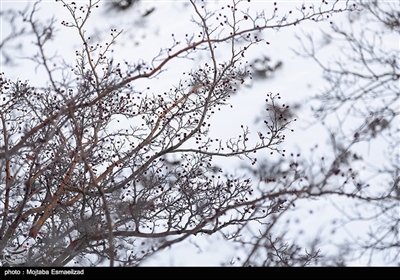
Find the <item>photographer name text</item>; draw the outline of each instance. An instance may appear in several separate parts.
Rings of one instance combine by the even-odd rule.
[[[84,269],[56,269],[52,268],[54,269],[8,269],[4,270],[4,276],[26,275],[40,276],[47,275],[53,275],[51,276],[58,275],[84,275]]]

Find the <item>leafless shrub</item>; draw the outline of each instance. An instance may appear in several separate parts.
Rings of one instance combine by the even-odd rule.
[[[73,28],[81,38],[82,47],[76,51],[76,65],[66,62],[61,68],[55,64],[55,57],[46,52],[45,46],[54,35],[56,21],[52,20],[45,25],[35,18],[39,2],[28,12],[22,14],[23,19],[30,24],[38,52],[32,60],[47,72],[47,83],[41,87],[32,85],[26,81],[10,81],[5,73],[1,74],[0,198],[1,202],[0,250],[5,258],[14,259],[4,249],[25,246],[26,239],[35,240],[29,247],[24,265],[41,266],[88,265],[92,266],[104,264],[130,266],[139,264],[154,253],[194,235],[221,233],[230,238],[224,229],[234,230],[229,235],[239,238],[241,232],[253,221],[271,225],[264,231],[262,245],[269,250],[264,265],[305,265],[318,256],[318,250],[303,255],[298,248],[272,236],[271,227],[282,212],[304,191],[276,188],[270,190],[256,189],[249,178],[237,177],[214,165],[213,160],[218,157],[242,157],[254,165],[257,161],[256,151],[263,150],[284,154],[280,147],[290,129],[291,118],[283,113],[287,105],[275,105],[280,95],[275,93],[266,94],[264,128],[253,143],[248,126],[232,123],[243,131],[236,138],[214,139],[209,136],[214,112],[228,106],[230,98],[251,75],[245,60],[246,51],[255,44],[269,44],[260,35],[263,30],[294,26],[305,20],[322,21],[329,15],[343,10],[324,2],[319,6],[300,7],[297,17],[291,11],[281,18],[277,18],[277,6],[268,18],[267,14],[244,11],[247,1],[234,1],[217,11],[209,10],[203,2],[190,1],[198,31],[182,40],[174,40],[172,46],[163,49],[151,61],[125,62],[113,61],[111,48],[122,31],[112,28],[110,41],[104,45],[95,43],[84,28],[100,2],[89,0],[87,4],[59,1],[70,12],[71,20],[56,20],[66,28]],[[206,52],[210,60],[171,82],[171,89],[160,93],[141,89],[134,84],[159,76],[171,62],[179,58],[187,58],[198,52]],[[221,60],[215,49],[223,44],[230,44],[229,58]],[[124,118],[129,125],[115,125]],[[250,259],[243,264],[251,265]],[[348,4],[344,9],[352,9]]]

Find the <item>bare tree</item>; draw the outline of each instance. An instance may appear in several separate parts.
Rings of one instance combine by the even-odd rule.
[[[2,29],[8,29],[11,31],[10,34],[6,34],[2,35],[2,38],[0,42],[1,56],[2,63],[5,65],[13,65],[15,62],[12,57],[15,56],[15,51],[22,51],[23,46],[19,40],[20,38],[24,37],[30,33],[25,28],[18,26],[17,22],[18,20],[18,14],[16,10],[10,9],[2,9],[0,12],[0,18],[3,19],[4,27],[2,24]]]
[[[316,190],[318,196],[335,194],[336,197],[348,197],[346,204],[351,204],[350,208],[339,202],[333,205],[343,214],[341,220],[334,226],[333,233],[356,223],[360,228],[365,226],[367,232],[362,235],[347,231],[348,237],[337,245],[339,250],[336,256],[326,255],[325,264],[334,265],[345,265],[357,260],[366,264],[374,264],[374,257],[379,256],[380,264],[385,263],[391,265],[398,263],[400,242],[399,225],[400,150],[399,124],[400,106],[399,100],[400,94],[399,84],[400,74],[398,41],[400,29],[399,19],[400,11],[400,2],[372,1],[357,1],[358,10],[347,14],[347,20],[340,25],[332,24],[330,30],[321,30],[322,38],[318,41],[315,36],[307,34],[299,39],[303,47],[297,54],[310,58],[316,62],[322,70],[327,86],[306,103],[311,106],[316,122],[323,125],[326,129],[330,138],[331,151],[324,150],[324,157],[314,157],[308,161],[300,160],[296,163],[301,166],[308,184]],[[324,56],[325,49],[336,56],[327,61]]]
[[[221,233],[228,239],[240,239],[241,232],[249,229],[248,224],[255,222],[265,225],[263,232],[267,244],[256,244],[270,249],[264,265],[306,265],[319,256],[317,251],[303,256],[296,245],[284,244],[281,239],[271,236],[271,229],[283,210],[303,192],[275,187],[258,189],[249,178],[238,177],[213,163],[214,159],[220,157],[239,157],[257,163],[256,152],[269,149],[272,153],[286,154],[280,147],[293,120],[284,113],[288,106],[276,105],[281,96],[277,93],[266,93],[264,126],[263,130],[251,135],[247,125],[230,123],[242,129],[240,135],[219,139],[210,138],[214,112],[228,106],[230,98],[251,75],[251,67],[244,59],[247,51],[255,44],[270,44],[262,38],[262,31],[294,26],[305,20],[322,21],[334,13],[354,9],[348,2],[338,7],[339,3],[303,6],[278,18],[276,2],[269,17],[263,12],[252,12],[246,1],[235,1],[216,10],[209,10],[207,4],[190,0],[197,31],[185,38],[174,39],[172,45],[165,47],[150,61],[126,62],[113,60],[112,47],[123,30],[111,29],[111,40],[104,44],[94,42],[85,28],[100,1],[90,1],[85,5],[60,1],[72,16],[70,20],[51,20],[45,25],[35,17],[41,2],[35,3],[29,12],[22,13],[22,19],[29,24],[34,35],[37,52],[31,59],[47,73],[47,82],[41,86],[33,86],[27,81],[13,81],[1,73],[0,210],[1,216],[0,237],[0,250],[7,264],[41,266],[87,265],[136,266],[156,252],[196,235]],[[189,58],[199,52],[207,54],[208,61],[171,82],[171,89],[160,92],[153,92],[136,85],[156,77],[161,78],[166,66],[179,58]],[[55,37],[56,22],[62,22],[61,32],[66,28],[73,28],[80,37],[82,48],[76,51],[76,63],[66,61],[61,68],[53,55],[46,53],[46,45]],[[217,47],[229,44],[228,58],[220,58]],[[125,125],[118,125],[119,120],[124,120]],[[251,265],[251,261],[244,261],[243,265]],[[26,246],[27,239],[35,241]],[[21,251],[26,253],[20,262]]]

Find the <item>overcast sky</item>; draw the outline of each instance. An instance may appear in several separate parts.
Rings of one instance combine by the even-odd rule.
[[[215,114],[212,123],[211,135],[216,138],[229,136],[236,137],[240,132],[240,124],[245,124],[260,129],[259,125],[253,123],[262,112],[265,98],[268,93],[280,93],[284,103],[289,104],[305,100],[324,86],[324,82],[320,68],[310,60],[303,59],[294,54],[291,48],[299,48],[299,43],[294,34],[301,36],[302,32],[313,33],[317,42],[321,39],[319,28],[328,30],[329,22],[318,23],[304,22],[300,26],[266,31],[262,37],[271,43],[255,46],[247,54],[246,59],[250,61],[262,55],[270,56],[272,62],[283,61],[283,68],[277,71],[272,79],[254,82],[251,87],[242,87],[238,93],[231,98],[232,108],[226,108]],[[156,55],[161,47],[167,47],[172,43],[171,34],[183,40],[185,34],[194,32],[195,26],[189,21],[194,10],[184,1],[142,1],[138,6],[125,13],[118,13],[114,11],[105,11],[104,1],[100,2],[100,8],[91,15],[87,28],[89,37],[95,30],[124,29],[115,47],[115,61],[126,61],[134,62],[140,59],[149,60]],[[291,230],[289,235],[304,245],[317,236],[321,236],[325,241],[321,249],[323,253],[334,248],[329,243],[348,237],[349,232],[353,235],[362,234],[366,230],[365,225],[350,225],[344,230],[339,230],[333,235],[331,231],[332,221],[341,217],[335,206],[340,205],[341,201],[332,201],[332,198],[322,198],[318,200],[301,202],[292,213],[290,210],[282,221],[282,228],[289,219]],[[219,234],[213,236],[194,236],[146,260],[142,265],[172,265],[181,266],[208,265],[217,266],[228,262],[241,254],[239,250],[226,241]],[[303,157],[309,156],[309,149],[319,143],[321,151],[328,138],[326,132],[319,124],[305,130],[310,117],[305,111],[297,116],[298,121],[290,126],[296,131],[288,134],[283,147],[294,152],[300,152]],[[200,56],[194,61],[178,60],[167,66],[166,71],[154,80],[141,82],[135,86],[144,88],[150,85],[150,92],[162,92],[179,83],[181,73],[195,67],[197,63],[206,61],[208,57]],[[21,57],[15,67],[1,66],[1,70],[9,78],[27,79],[34,85],[42,85],[47,80],[42,69],[36,69],[33,63],[22,58],[36,52],[34,48],[24,48],[24,53],[16,52],[14,54]],[[76,49],[81,45],[75,29],[64,27],[58,24],[59,29],[56,34],[55,40],[50,43],[47,50],[49,54],[55,52],[66,61],[73,64]],[[41,1],[39,13],[35,16],[42,21],[54,15],[58,23],[64,20],[70,20],[70,16],[60,4],[53,1]],[[260,11],[265,9],[267,16],[275,1],[264,0],[247,3],[242,7],[249,7],[250,11]],[[304,1],[277,1],[279,10],[283,14],[300,6]],[[24,9],[28,1],[9,1],[1,0],[1,9]],[[236,172],[242,172],[239,167],[240,161],[229,158],[214,161]],[[382,151],[376,150],[370,151],[366,145],[360,152],[376,161],[381,160]],[[149,20],[144,22],[142,28],[135,23],[139,15],[154,7],[155,9]],[[340,54],[340,49],[333,47],[324,50],[327,58]],[[4,38],[10,31],[8,25],[2,25],[0,35]],[[336,14],[333,20],[338,25],[343,21],[344,15]],[[104,36],[93,39],[104,42],[110,39],[106,31]],[[377,255],[374,265],[386,264]],[[366,260],[358,260],[350,265],[364,265]],[[394,38],[388,44],[398,45],[398,38]],[[318,6],[321,1],[305,1],[307,4],[313,3]],[[217,5],[226,4],[231,1],[219,1]],[[268,156],[269,152],[265,151],[264,156]]]

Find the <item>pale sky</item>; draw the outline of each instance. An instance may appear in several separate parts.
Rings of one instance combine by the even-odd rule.
[[[253,87],[244,87],[231,99],[232,109],[227,107],[214,115],[211,134],[215,138],[235,136],[240,132],[240,124],[246,124],[254,127],[254,120],[262,111],[266,94],[270,92],[281,94],[284,103],[292,104],[311,96],[324,86],[324,81],[319,67],[310,60],[298,57],[290,48],[299,49],[299,42],[294,38],[295,33],[301,36],[302,32],[314,34],[315,41],[321,40],[319,29],[329,30],[329,23],[302,22],[300,26],[285,28],[278,31],[268,30],[263,33],[263,38],[270,42],[270,45],[262,44],[255,46],[245,55],[249,61],[262,55],[267,55],[274,61],[283,61],[283,68],[277,71],[274,78],[261,82],[254,82]],[[161,47],[167,47],[172,43],[171,34],[183,40],[186,33],[191,33],[195,30],[189,19],[194,10],[190,6],[184,7],[184,1],[148,1],[142,0],[137,9],[142,13],[152,7],[156,8],[149,21],[145,22],[147,28],[141,28],[133,24],[135,17],[128,16],[138,10],[134,10],[119,14],[114,12],[104,13],[104,1],[100,2],[100,8],[94,12],[87,25],[88,37],[94,30],[125,29],[115,45],[115,61],[122,60],[134,62],[140,59],[148,60],[156,55]],[[286,220],[290,220],[290,236],[304,246],[315,237],[320,236],[326,241],[321,249],[323,254],[335,249],[329,244],[350,235],[364,234],[367,225],[362,224],[348,225],[345,230],[341,229],[331,235],[332,221],[341,217],[336,207],[346,207],[341,204],[349,202],[334,198],[322,198],[314,201],[301,201],[293,211],[288,211],[277,226],[276,230],[287,228]],[[240,254],[240,249],[225,241],[219,233],[212,236],[193,236],[187,240],[156,254],[142,263],[143,266],[217,266],[228,263]],[[287,134],[286,141],[283,145],[286,149],[301,153],[305,157],[310,156],[309,149],[318,143],[322,152],[328,140],[326,132],[321,126],[317,125],[305,130],[310,117],[305,111],[297,116],[298,121],[290,125],[296,132]],[[207,53],[203,52],[202,56],[193,61],[179,59],[168,65],[165,72],[156,79],[149,81],[142,81],[135,86],[146,88],[150,82],[151,86],[149,92],[164,91],[179,83],[181,73],[195,67],[197,63],[207,61]],[[64,27],[58,24],[58,30],[54,41],[49,44],[47,50],[49,54],[56,52],[66,61],[73,63],[75,50],[79,45],[79,39],[75,29]],[[33,85],[42,84],[46,79],[41,68],[36,70],[32,62],[20,60],[16,68],[2,66],[1,72],[5,72],[8,78],[28,79]],[[51,1],[42,1],[37,18],[43,21],[54,14],[57,22],[70,19],[70,15],[62,8],[62,4]],[[243,4],[243,7],[249,7],[250,11],[266,10],[266,16],[273,6],[274,1],[261,0]],[[230,158],[213,160],[217,163],[234,172],[244,172],[239,169],[240,160]],[[359,152],[376,162],[382,161],[382,151],[361,146]],[[279,12],[283,13],[300,6],[304,1],[278,1]],[[28,1],[9,1],[1,0],[1,8],[6,9],[11,7],[23,9]],[[334,46],[323,49],[325,59],[340,55],[340,50]],[[10,30],[2,24],[0,37],[6,36]],[[339,25],[344,15],[336,14],[333,18],[334,22]],[[386,43],[395,47],[399,43],[398,38],[393,38]],[[386,264],[378,255],[373,264],[378,265]],[[22,56],[28,56],[37,50],[27,48]],[[365,265],[366,260],[358,260],[348,265]],[[93,38],[104,42],[109,39],[107,31],[102,38]],[[312,3],[318,6],[321,1],[305,1],[306,5]],[[218,1],[224,4],[232,1]],[[265,151],[266,157],[270,151]],[[79,3],[88,1],[74,1]],[[134,42],[141,42],[138,46]],[[305,233],[299,234],[302,229]]]

